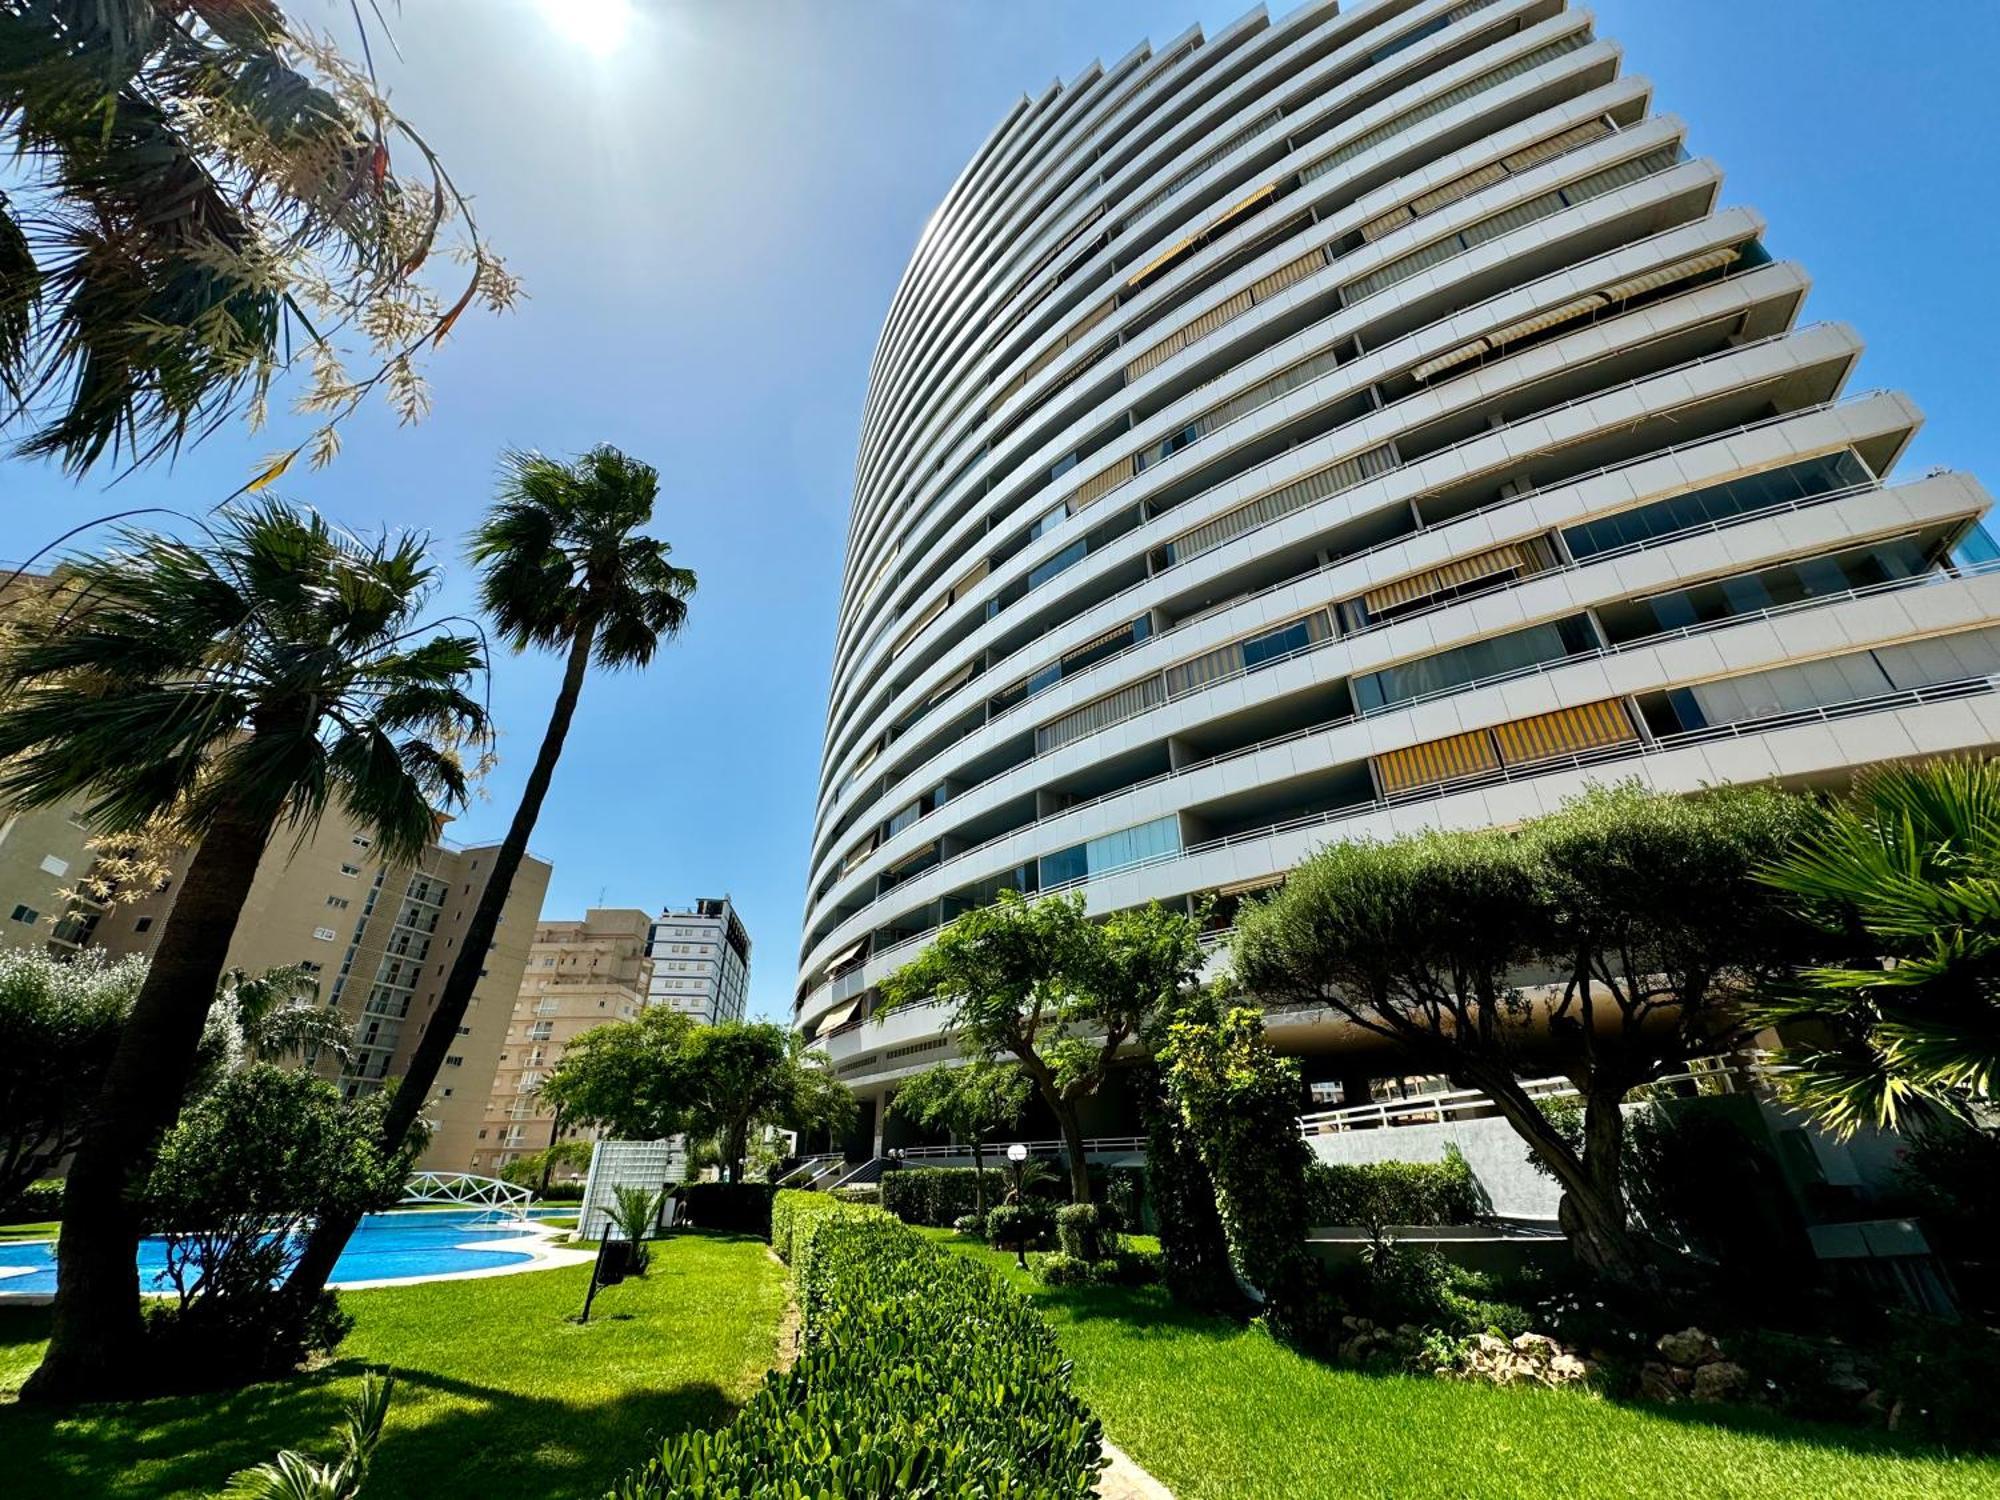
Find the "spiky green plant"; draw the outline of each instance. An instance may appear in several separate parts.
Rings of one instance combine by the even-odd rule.
[[[1783,1053],[1788,1096],[1830,1129],[1845,1136],[1864,1126],[1895,1127],[1926,1115],[1967,1116],[1975,1103],[1991,1099],[2000,1062],[2000,767],[1991,762],[1958,760],[1886,768],[1860,777],[1849,796],[1829,804],[1791,853],[1764,871],[1764,879],[1792,898],[1846,957],[1844,962],[1804,968],[1764,997],[1759,1019],[1791,1034]]]
[[[222,1491],[219,1500],[352,1500],[359,1495],[374,1453],[379,1443],[393,1391],[393,1375],[371,1372],[364,1375],[360,1393],[348,1407],[337,1456],[323,1462],[293,1450],[282,1450],[274,1460],[235,1473]]]
[[[650,1252],[644,1242],[653,1229],[663,1193],[634,1185],[619,1185],[613,1189],[613,1203],[608,1215],[622,1237],[632,1245],[630,1265],[634,1274],[643,1275],[650,1260]]]

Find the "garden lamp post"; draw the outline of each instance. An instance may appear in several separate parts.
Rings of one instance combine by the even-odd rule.
[[[1009,1162],[1013,1188],[1012,1194],[1016,1208],[1016,1232],[1017,1266],[1023,1271],[1027,1270],[1025,1258],[1025,1205],[1022,1184],[1023,1173],[1029,1154],[1027,1147],[1017,1142],[1007,1147],[1007,1158]]]

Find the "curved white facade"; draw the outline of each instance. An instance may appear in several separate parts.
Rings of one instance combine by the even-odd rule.
[[[1888,477],[1921,417],[1900,395],[1844,392],[1861,344],[1844,325],[1801,322],[1807,275],[1763,251],[1759,215],[1722,198],[1722,179],[1582,13],[1553,0],[1381,0],[1343,16],[1329,3],[1136,52],[1018,106],[983,145],[927,226],[886,317],[865,405],[793,1018],[863,1093],[949,1054],[933,1011],[867,1020],[872,987],[954,914],[1002,889],[1083,888],[1094,911],[1221,893],[1218,916],[1331,838],[1522,820],[1607,775],[1687,789],[1727,779],[1834,777],[1869,761],[2000,741],[2000,575],[1975,564],[1988,496],[1964,476]]]

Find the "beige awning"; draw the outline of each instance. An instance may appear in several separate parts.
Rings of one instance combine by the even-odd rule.
[[[858,999],[836,1008],[821,1019],[814,1035],[825,1035],[850,1021],[861,1003]]]
[[[1704,254],[1617,284],[1598,294],[1609,302],[1621,302],[1732,264],[1741,258],[1740,250],[1733,248],[1726,248]]]
[[[1489,351],[1491,344],[1483,337],[1415,367],[1411,374],[1417,381],[1428,381],[1436,375],[1471,361]]]
[[[869,941],[867,937],[863,937],[829,958],[823,967],[825,972],[830,975],[862,955]]]
[[[1367,592],[1362,599],[1371,616],[1438,593],[1511,570],[1525,574],[1536,570],[1536,559],[1528,547],[1522,544],[1508,544],[1400,579]]]
[[[1594,293],[1588,296],[1576,299],[1532,317],[1517,322],[1488,335],[1488,342],[1497,349],[1560,325],[1595,313],[1606,305],[1604,294]]]

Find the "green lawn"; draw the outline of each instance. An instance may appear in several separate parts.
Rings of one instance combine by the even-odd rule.
[[[390,1366],[398,1379],[388,1427],[366,1489],[367,1500],[448,1500],[452,1497],[595,1497],[648,1454],[660,1434],[724,1421],[772,1365],[785,1293],[783,1271],[756,1239],[691,1233],[658,1243],[647,1278],[601,1291],[588,1326],[573,1324],[587,1285],[588,1266],[344,1295],[357,1326],[327,1370],[230,1394],[88,1409],[81,1417],[58,1421],[9,1400],[0,1408],[0,1493],[143,1500],[210,1495],[235,1470],[288,1446],[324,1451],[363,1367]],[[0,1310],[0,1392],[14,1392],[39,1357],[46,1312]]]
[[[49,1239],[55,1238],[60,1227],[59,1221],[38,1222],[0,1225],[0,1242]]]
[[[1788,1422],[1753,1410],[1630,1406],[1570,1393],[1499,1389],[1414,1377],[1371,1376],[1318,1364],[1234,1323],[1185,1313],[1157,1289],[1045,1289],[1012,1270],[1013,1257],[939,1233],[965,1253],[989,1258],[1035,1298],[1075,1362],[1080,1391],[1103,1421],[1110,1437],[1185,1500],[1374,1500],[1486,1500],[1703,1496],[1856,1500],[2000,1497],[2000,1463],[1955,1459],[1924,1452],[1885,1434]]]

